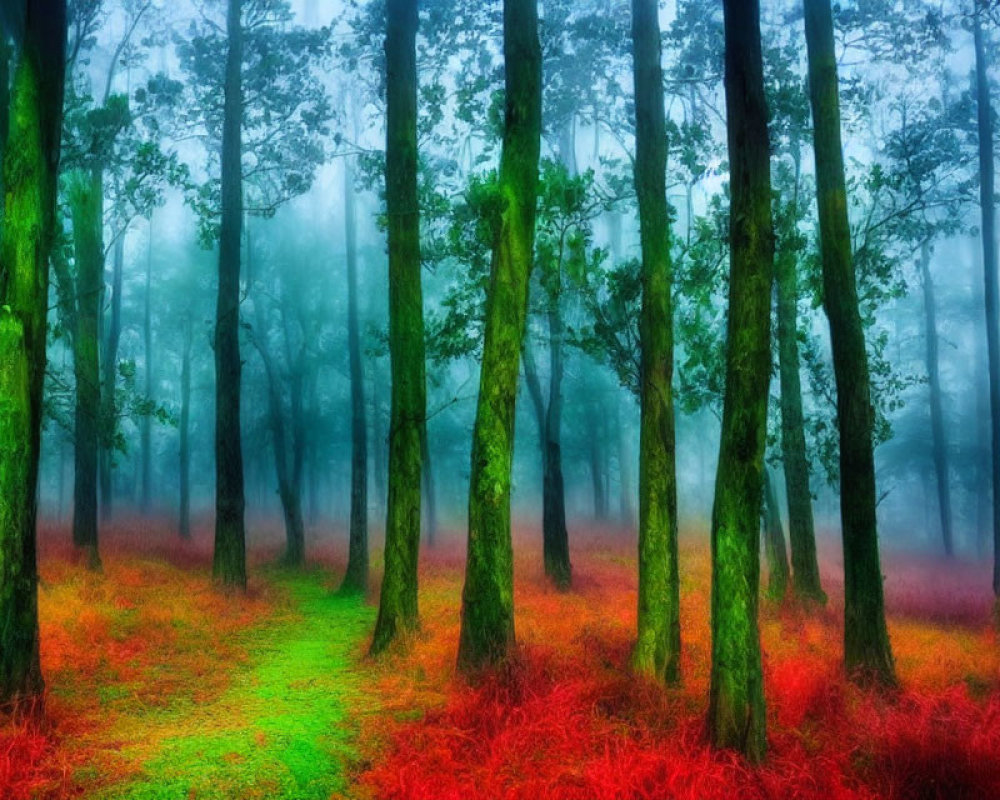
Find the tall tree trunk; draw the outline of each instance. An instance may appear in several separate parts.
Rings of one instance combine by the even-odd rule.
[[[6,33],[0,28],[0,234],[4,223],[5,183],[2,164],[7,147],[10,125],[10,72],[12,52],[7,39]]]
[[[192,324],[190,314],[184,319],[183,334],[182,366],[180,379],[181,403],[179,425],[179,504],[178,534],[183,539],[191,539],[190,520],[190,422],[191,376]]]
[[[571,570],[565,503],[565,493],[561,454],[562,384],[564,371],[563,362],[563,327],[560,310],[561,274],[554,275],[555,290],[549,297],[547,314],[549,331],[550,374],[549,395],[545,418],[544,435],[543,504],[543,549],[545,573],[559,589],[568,589],[571,583]]]
[[[76,385],[74,439],[75,461],[73,534],[74,545],[79,548],[91,569],[99,569],[98,540],[98,456],[100,440],[100,407],[99,322],[103,283],[103,184],[100,170],[94,167],[91,171],[75,173],[71,178],[70,203],[73,231],[76,284],[75,332],[73,337],[74,369]]]
[[[632,658],[634,670],[667,683],[680,682],[680,636],[674,407],[672,394],[673,342],[671,287],[670,230],[666,191],[667,142],[662,80],[658,0],[632,0],[632,19],[636,128],[635,182],[639,207],[640,238],[642,257],[642,304],[640,315],[641,373],[640,386],[639,548],[638,557],[639,582],[637,639]]]
[[[153,397],[152,313],[151,293],[152,279],[152,238],[153,234],[152,219],[150,219],[148,240],[144,306],[143,337],[145,397],[146,402],[152,401]],[[151,473],[152,445],[151,441],[152,431],[152,416],[148,413],[143,415],[141,422],[141,495],[140,509],[143,516],[150,513],[152,478]]]
[[[121,331],[121,303],[125,231],[115,239],[112,263],[112,291],[110,312],[102,364],[103,377],[102,394],[100,469],[100,501],[101,519],[108,522],[113,516],[113,489],[114,435],[117,414],[116,397],[118,366],[118,354]]]
[[[840,500],[845,570],[845,668],[850,675],[890,684],[895,682],[893,660],[885,621],[883,587],[877,534],[876,491],[873,450],[873,420],[868,363],[858,300],[848,216],[841,138],[837,67],[830,0],[805,0],[805,23],[809,68],[810,101],[812,106],[823,280],[823,302],[829,319],[837,395],[837,417],[840,440]]]
[[[789,567],[780,510],[770,471],[765,465],[764,472],[764,509],[765,549],[769,571],[767,595],[773,600],[780,602],[784,599],[788,587],[789,575]]]
[[[775,274],[777,333],[779,362],[782,459],[788,506],[792,569],[792,588],[796,599],[809,603],[825,604],[827,598],[822,588],[817,555],[811,491],[809,462],[806,455],[797,328],[799,243],[780,240],[775,260]],[[793,205],[798,205],[800,155],[797,148],[794,153],[796,178]],[[797,216],[793,208],[792,219]]]
[[[758,0],[725,0],[725,85],[730,176],[730,239],[731,257],[724,403],[711,532],[712,556],[711,620],[712,630],[712,658],[708,721],[712,745],[737,749],[752,761],[761,761],[766,751],[764,698],[758,625],[760,507],[763,494],[763,464],[770,369],[770,307],[774,251],[766,100],[764,93]]]
[[[923,242],[921,249],[920,260],[926,327],[926,364],[928,376],[931,424],[933,444],[933,460],[936,478],[938,506],[944,551],[949,558],[954,554],[948,455],[943,416],[943,395],[940,381],[937,325],[934,289],[929,267],[931,252],[929,242]]]
[[[997,621],[1000,625],[1000,309],[998,305],[998,265],[995,211],[995,190],[992,111],[990,103],[987,55],[981,20],[985,7],[980,0],[976,0],[976,12],[974,16],[974,43],[975,47],[980,180],[981,224],[985,289],[985,304],[989,371],[992,467],[994,568],[993,583]]]
[[[458,660],[459,669],[467,674],[505,660],[515,640],[513,609],[513,561],[510,521],[510,496],[516,401],[521,345],[524,337],[533,254],[541,125],[541,55],[539,42],[537,0],[504,0],[505,121],[498,189],[502,204],[496,227],[487,302],[482,364],[471,457],[468,545]]]
[[[420,248],[420,214],[417,186],[417,81],[415,40],[418,22],[417,0],[389,0],[386,7],[386,68],[387,84],[386,193],[389,249],[390,351],[392,375],[392,393],[389,450],[388,502],[386,526],[385,569],[372,651],[380,652],[402,631],[413,629],[418,624],[417,575],[421,517],[421,482],[423,451],[426,447],[426,409],[425,354]]]
[[[598,521],[606,521],[608,514],[608,502],[606,490],[604,465],[607,433],[607,429],[600,405],[601,401],[596,390],[587,407],[588,427],[590,431],[588,453],[588,463],[591,479],[593,506],[593,518]]]
[[[360,337],[358,305],[358,281],[353,174],[349,160],[344,161],[345,240],[346,244],[348,309],[348,341],[351,405],[352,456],[351,465],[351,492],[348,564],[341,588],[345,592],[363,592],[367,589],[369,566],[368,544],[367,447],[367,428],[364,395],[364,379]]]
[[[66,0],[29,0],[26,7],[21,54],[14,75],[10,132],[3,165],[6,202],[0,236],[0,399],[0,496],[0,559],[3,563],[0,597],[0,707],[18,712],[41,711],[43,689],[39,657],[36,544],[37,489],[48,300],[48,264],[55,233],[56,185],[59,165],[66,31]]]
[[[246,590],[245,497],[240,416],[241,359],[239,350],[241,241],[242,237],[242,173],[241,169],[242,99],[242,65],[243,37],[240,0],[228,0],[227,19],[228,48],[225,73],[224,110],[222,141],[222,210],[219,247],[219,275],[215,340],[216,390],[216,420],[215,443],[216,471],[216,513],[213,575],[224,587]]]
[[[385,417],[382,404],[384,387],[382,366],[378,359],[373,359],[371,366],[372,384],[370,404],[373,447],[372,470],[372,475],[375,485],[375,502],[380,521],[384,522],[386,508],[387,476],[387,452],[388,436],[385,431]]]

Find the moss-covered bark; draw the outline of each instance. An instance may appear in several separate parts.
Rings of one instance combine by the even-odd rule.
[[[712,649],[709,714],[709,733],[714,746],[738,749],[752,761],[760,761],[766,753],[765,716],[758,623],[760,509],[763,489],[763,463],[771,356],[770,347],[770,306],[774,250],[766,102],[764,93],[758,0],[725,0],[725,83],[730,181],[730,239],[731,255],[725,389],[720,451],[712,519]]]
[[[797,600],[808,603],[826,604],[826,596],[822,589],[817,556],[808,459],[806,453],[797,330],[797,309],[799,294],[797,273],[800,254],[799,245],[781,241],[775,259],[776,310],[779,363],[782,460],[787,496],[792,572],[792,590]],[[796,188],[794,201],[797,205],[799,155],[796,151]]]
[[[418,22],[417,0],[389,0],[386,7],[387,131],[386,192],[388,219],[389,253],[390,345],[392,385],[385,565],[377,620],[371,649],[374,654],[385,649],[400,633],[415,628],[418,623],[417,573],[421,518],[421,483],[424,452],[426,445],[425,408],[426,404],[424,330],[421,278],[419,210],[417,187],[417,84],[415,40]]]
[[[872,437],[873,423],[868,362],[858,301],[848,216],[841,136],[837,68],[830,0],[805,0],[805,23],[809,68],[810,97],[813,116],[818,208],[823,278],[823,302],[829,320],[837,395],[837,416],[840,439],[841,509],[845,572],[845,665],[849,675],[891,684],[896,680],[886,624],[876,522],[876,492]]]
[[[64,0],[32,0],[27,3],[23,44],[13,83],[9,139],[3,162],[5,197],[4,217],[0,238],[0,443],[0,599],[0,707],[17,711],[40,709],[43,684],[39,662],[36,545],[36,499],[45,357],[49,254],[53,243],[64,77],[66,8]]]
[[[632,661],[635,671],[670,683],[680,680],[680,633],[674,411],[672,394],[673,346],[671,290],[672,271],[669,247],[669,219],[666,195],[667,144],[662,79],[657,0],[632,0],[632,26],[636,120],[635,182],[638,200],[642,259],[642,304],[640,322],[641,365],[640,392],[639,555],[638,630]]]
[[[241,163],[242,105],[241,74],[243,43],[240,0],[228,0],[227,19],[228,50],[226,59],[222,145],[222,209],[219,248],[219,276],[215,332],[216,410],[215,450],[216,464],[216,514],[213,577],[226,588],[246,589],[245,521],[245,501],[240,416],[241,375],[242,365],[239,349],[241,240],[242,236],[242,170]]]
[[[789,581],[789,566],[780,510],[770,471],[765,465],[764,474],[764,508],[765,550],[769,572],[767,594],[770,599],[779,602],[785,598]]]
[[[505,122],[498,187],[501,209],[496,231],[486,307],[482,368],[473,437],[470,482],[468,548],[458,660],[459,668],[468,674],[506,658],[514,641],[512,544],[510,526],[510,492],[515,413],[521,346],[524,334],[533,253],[541,122],[541,56],[538,35],[537,0],[504,0]]]
[[[103,186],[101,170],[78,171],[69,178],[69,202],[73,231],[74,257],[76,270],[73,347],[75,384],[73,543],[83,553],[89,567],[95,569],[100,567],[98,544],[98,459],[100,435],[100,410],[99,320],[103,289]]]
[[[369,567],[368,538],[368,454],[366,413],[364,395],[364,371],[362,359],[358,302],[358,279],[353,174],[349,160],[345,161],[344,178],[346,260],[347,264],[348,328],[348,346],[351,411],[351,471],[349,549],[346,571],[340,588],[342,592],[363,592],[367,590]]]

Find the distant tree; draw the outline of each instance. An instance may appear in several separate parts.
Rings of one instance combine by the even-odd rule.
[[[812,105],[823,279],[823,300],[830,326],[837,393],[837,420],[839,433],[840,493],[845,572],[845,668],[851,676],[890,684],[895,682],[892,654],[885,621],[882,577],[877,540],[876,495],[873,449],[873,417],[868,362],[859,307],[848,217],[841,138],[837,70],[830,0],[805,0],[805,22],[809,68],[810,100]]]
[[[637,640],[631,663],[638,672],[672,684],[680,680],[680,619],[674,415],[673,400],[673,311],[671,301],[671,272],[669,218],[666,194],[667,145],[662,83],[658,3],[654,0],[632,0],[636,134],[635,180],[642,247],[639,393],[641,414],[639,494],[639,595]]]
[[[15,24],[14,37],[19,46],[12,87],[10,127],[2,167],[6,201],[0,235],[0,436],[0,557],[3,563],[0,591],[0,708],[17,711],[40,710],[43,687],[39,656],[36,545],[37,487],[46,349],[49,258],[54,239],[66,44],[66,5],[64,0],[28,0],[7,6],[0,21]],[[9,32],[0,26],[0,39]]]
[[[753,761],[762,761],[766,750],[764,701],[758,622],[759,550],[768,389],[771,365],[770,314],[774,251],[768,135],[758,3],[725,0],[725,80],[730,169],[730,272],[725,383],[720,452],[712,517],[712,660],[708,718],[710,738],[714,746],[737,749]]]
[[[513,596],[513,560],[510,521],[510,491],[515,405],[533,251],[541,121],[541,57],[538,39],[538,12],[536,0],[504,0],[505,121],[498,189],[500,208],[494,234],[494,250],[487,301],[480,387],[473,437],[470,483],[468,549],[458,659],[459,668],[468,673],[505,659],[514,641]]]
[[[424,328],[420,249],[420,214],[418,192],[417,87],[416,37],[418,22],[418,0],[388,0],[386,7],[386,82],[387,102],[385,183],[389,247],[389,341],[392,375],[392,399],[389,444],[388,499],[386,529],[385,569],[381,590],[379,611],[371,648],[372,653],[381,652],[400,634],[418,625],[417,574],[421,518],[421,476],[427,444]]]

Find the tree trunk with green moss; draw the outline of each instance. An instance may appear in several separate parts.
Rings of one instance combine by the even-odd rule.
[[[3,221],[3,213],[5,193],[4,189],[5,185],[2,166],[4,153],[6,149],[9,132],[11,50],[8,43],[6,33],[0,26],[0,231],[2,231]]]
[[[767,594],[770,599],[779,602],[785,598],[789,580],[789,566],[780,509],[769,468],[764,468],[764,510],[763,519],[765,534],[765,549],[769,572]]]
[[[845,666],[849,676],[890,684],[895,682],[893,661],[885,619],[882,576],[877,535],[875,474],[873,451],[873,421],[868,362],[859,307],[848,216],[841,136],[837,67],[830,0],[805,0],[805,23],[809,68],[810,97],[813,117],[819,225],[823,276],[823,301],[829,321],[837,394],[837,417],[840,440],[840,496],[845,574]]]
[[[348,329],[348,349],[350,382],[352,447],[348,565],[341,587],[341,592],[363,592],[367,590],[369,566],[368,541],[368,493],[367,484],[368,462],[367,429],[364,393],[364,375],[360,339],[360,327],[358,307],[358,279],[353,174],[349,160],[344,163],[345,232],[346,258],[347,263]]]
[[[216,511],[213,577],[225,587],[242,590],[246,587],[245,498],[240,418],[241,358],[239,349],[241,248],[242,232],[242,98],[241,77],[243,42],[240,0],[228,0],[227,19],[228,49],[225,68],[221,182],[222,208],[219,247],[219,275],[215,339],[216,405],[215,455],[216,459]]]
[[[800,255],[799,242],[792,244],[781,241],[775,259],[775,275],[777,327],[776,331],[779,360],[782,462],[787,496],[792,572],[792,590],[796,599],[808,603],[826,604],[826,596],[821,586],[810,485],[810,469],[806,453],[797,328],[799,290],[797,273]],[[799,154],[795,150],[796,186],[793,204],[797,205]]]
[[[421,486],[423,459],[426,446],[426,400],[424,330],[420,250],[420,221],[417,182],[417,102],[416,37],[418,21],[417,0],[389,0],[386,8],[387,130],[386,195],[388,222],[390,329],[390,350],[392,382],[385,562],[378,617],[371,649],[374,654],[383,650],[400,634],[418,625],[417,575],[421,519]]]
[[[638,630],[631,664],[637,672],[671,684],[680,681],[680,635],[674,409],[672,396],[673,344],[671,291],[672,272],[669,244],[669,217],[666,196],[666,171],[667,155],[657,0],[632,0],[632,23],[636,124],[635,182],[638,202],[642,259],[642,304],[640,320],[641,367],[640,386],[639,549]]]
[[[30,0],[27,5],[20,59],[14,73],[9,137],[3,165],[6,202],[0,240],[0,440],[5,444],[0,450],[0,707],[18,712],[40,710],[43,686],[39,657],[36,544],[37,488],[48,303],[48,264],[55,233],[56,184],[59,164],[66,33],[66,9],[65,0]]]
[[[74,463],[75,467],[74,490],[73,540],[92,569],[100,568],[98,545],[98,461],[101,421],[99,351],[99,321],[103,284],[103,187],[100,169],[76,172],[70,177],[69,202],[73,230],[74,258],[76,271],[73,344],[75,387]]]
[[[765,714],[758,620],[760,513],[762,494],[769,378],[771,369],[770,310],[774,251],[767,114],[764,90],[758,0],[725,0],[725,83],[730,181],[730,241],[731,257],[724,403],[711,532],[712,558],[711,620],[712,648],[708,733],[714,746],[737,749],[753,762],[761,761],[766,753]]]
[[[498,189],[501,208],[496,226],[490,281],[487,297],[482,366],[473,437],[470,481],[468,545],[458,660],[459,669],[468,674],[506,659],[515,640],[513,608],[513,560],[510,521],[510,493],[516,398],[522,340],[524,336],[533,253],[541,125],[541,54],[539,45],[537,0],[504,0],[505,121]]]

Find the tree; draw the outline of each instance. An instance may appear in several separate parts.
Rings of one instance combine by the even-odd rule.
[[[638,201],[642,263],[641,273],[642,301],[640,324],[640,397],[641,415],[639,497],[639,581],[638,634],[632,662],[636,671],[670,683],[680,680],[680,630],[674,415],[673,402],[673,319],[671,299],[671,269],[666,181],[667,144],[662,86],[658,1],[654,0],[632,0],[636,134],[635,182]]]
[[[883,589],[877,535],[875,471],[873,453],[873,416],[868,363],[859,307],[849,225],[840,126],[839,93],[831,7],[829,0],[805,0],[805,22],[812,112],[823,283],[823,302],[829,319],[837,394],[837,422],[839,434],[840,496],[845,572],[845,668],[852,677],[889,684],[895,683],[893,660],[885,621]]]
[[[762,761],[766,750],[763,684],[758,626],[759,546],[769,376],[771,371],[770,310],[774,249],[768,136],[758,1],[726,0],[725,5],[725,80],[730,177],[730,279],[724,400],[719,460],[712,517],[712,586],[711,599],[712,655],[708,721],[711,740],[714,746],[738,749],[752,761]]]
[[[417,0],[388,0],[386,7],[386,79],[387,101],[386,160],[385,176],[389,250],[390,351],[392,383],[385,563],[378,616],[371,651],[379,653],[402,632],[413,629],[418,624],[417,573],[421,516],[421,477],[426,447],[426,397],[424,331],[420,249],[420,218],[417,187],[417,104],[416,35],[418,23]]]
[[[66,7],[64,0],[31,0],[5,10],[17,18],[20,51],[13,79],[8,146],[2,155],[6,201],[0,240],[0,441],[5,442],[0,454],[0,560],[4,565],[0,581],[0,707],[17,710],[39,709],[43,686],[39,657],[36,546],[37,485],[42,411],[42,392],[46,360],[46,318],[48,303],[48,262],[55,235],[56,190],[60,153],[59,147],[64,86]]]
[[[532,264],[541,121],[541,57],[538,36],[538,0],[504,0],[505,118],[498,188],[500,207],[496,223],[488,293],[480,384],[473,438],[470,480],[468,545],[458,660],[459,668],[467,673],[504,660],[514,642],[513,595],[513,560],[510,524],[510,491],[516,394]]]

